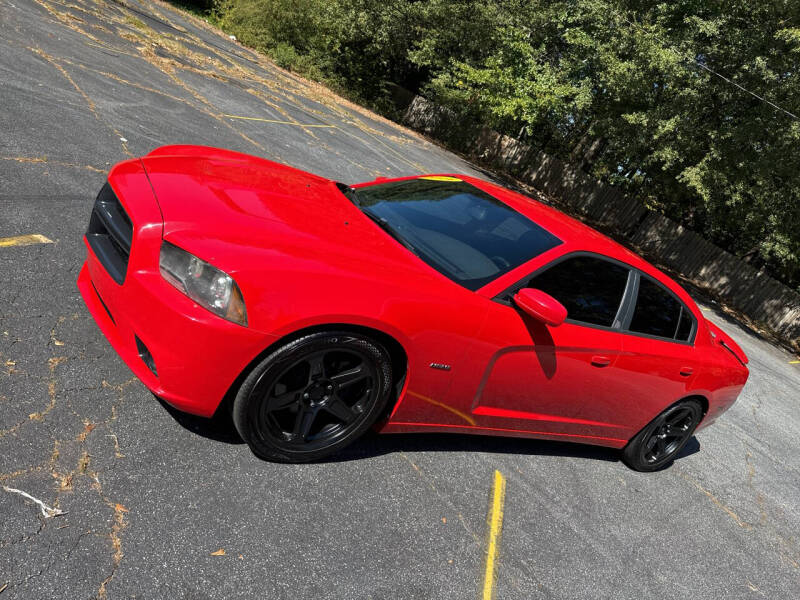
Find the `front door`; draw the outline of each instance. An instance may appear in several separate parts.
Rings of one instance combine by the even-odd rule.
[[[529,276],[493,302],[471,358],[477,381],[473,381],[472,412],[478,426],[496,429],[529,431],[555,437],[590,438],[592,442],[618,446],[635,434],[620,416],[620,395],[624,387],[617,365],[623,350],[620,326],[632,274],[626,265],[594,254],[576,253],[558,259]],[[567,321],[556,327],[548,326],[518,310],[508,298],[520,287],[540,289],[560,301],[567,309]]]

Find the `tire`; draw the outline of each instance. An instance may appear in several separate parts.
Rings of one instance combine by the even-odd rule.
[[[658,470],[670,464],[691,438],[696,428],[703,416],[703,410],[699,401],[690,399],[681,401],[671,406],[661,413],[635,436],[629,442],[622,452],[622,459],[631,468],[638,471],[649,472]]]
[[[341,331],[332,331],[311,334],[287,343],[273,352],[255,367],[242,384],[233,402],[232,411],[233,422],[239,434],[258,457],[275,462],[300,463],[318,460],[337,452],[360,437],[383,413],[390,396],[392,375],[389,355],[381,345],[362,335]]]

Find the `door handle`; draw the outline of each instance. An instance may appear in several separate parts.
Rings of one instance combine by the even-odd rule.
[[[596,355],[591,358],[591,363],[593,366],[602,368],[607,366],[611,363],[611,359],[605,356]]]
[[[691,367],[682,367],[680,370],[680,375],[686,377],[690,376],[693,372],[693,368]]]

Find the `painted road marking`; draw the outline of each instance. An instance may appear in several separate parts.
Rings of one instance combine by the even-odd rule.
[[[482,596],[482,600],[492,600],[494,597],[496,578],[497,554],[502,529],[504,498],[505,500],[506,479],[499,471],[495,469],[493,488],[489,512],[487,516],[488,533],[487,554]]]
[[[792,360],[794,361],[789,361],[789,364],[800,364],[800,360]]]
[[[419,179],[435,181],[452,182],[459,182],[463,181],[459,178],[451,176],[440,176],[432,175],[430,176],[423,176],[419,177]]]
[[[53,241],[46,237],[40,234],[31,234],[25,235],[4,238],[0,238],[0,247],[22,246],[38,244],[46,244],[53,243]]]
[[[307,128],[336,128],[336,125],[322,124],[305,124],[297,122],[276,120],[254,117],[239,116],[226,114],[223,114],[224,117],[235,119],[256,121],[277,124],[292,125]]]

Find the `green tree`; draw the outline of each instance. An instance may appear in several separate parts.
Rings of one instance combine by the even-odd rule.
[[[597,0],[551,2],[535,1],[513,5],[514,13],[484,41],[484,55],[453,56],[433,74],[425,90],[439,102],[472,114],[507,133],[525,132],[531,141],[565,158],[574,157],[574,146],[587,136],[602,141],[603,152],[590,167],[594,174],[640,195],[650,205],[683,222],[723,246],[759,264],[765,264],[777,275],[796,286],[800,283],[800,154],[798,150],[798,120],[713,74],[717,73],[797,114],[800,103],[800,49],[800,4],[793,2],[678,2],[659,4]],[[435,65],[430,57],[442,55],[430,40],[426,40],[427,54],[411,53],[412,59]]]
[[[798,0],[680,0],[658,3],[635,0],[290,0],[222,0],[217,9],[225,27],[243,41],[272,54],[282,65],[325,78],[361,100],[380,105],[390,81],[422,93],[477,123],[486,124],[579,165],[605,181],[625,188],[650,206],[682,222],[731,251],[749,259],[800,290],[800,121],[736,86],[733,82],[796,115],[800,114],[800,7]]]

